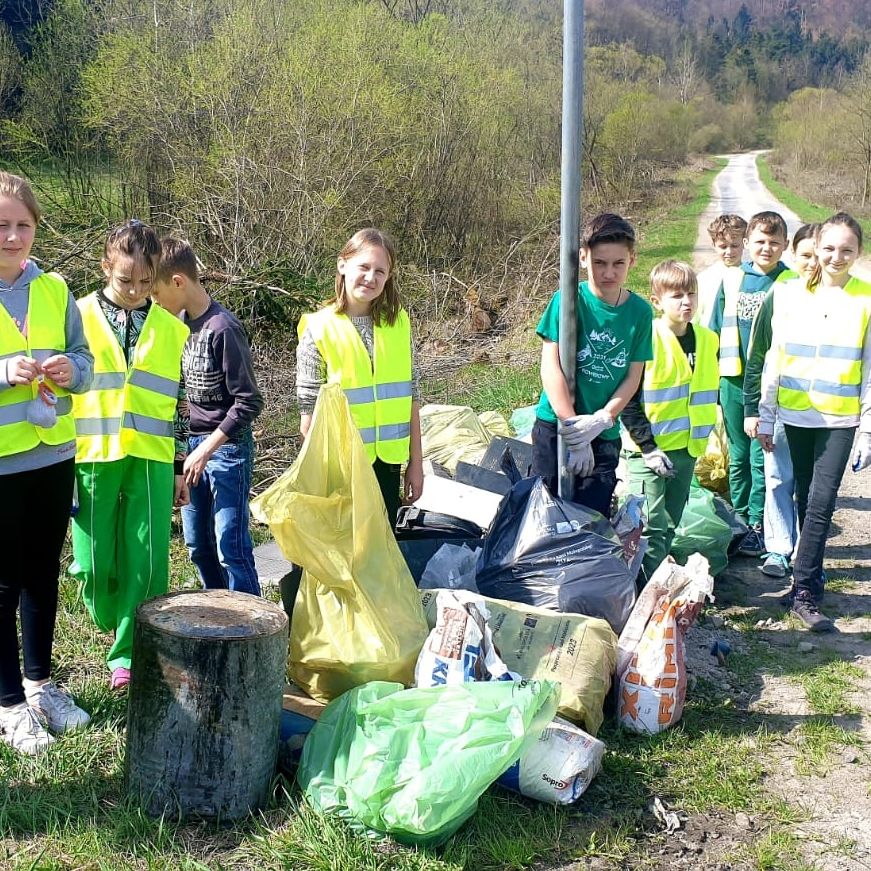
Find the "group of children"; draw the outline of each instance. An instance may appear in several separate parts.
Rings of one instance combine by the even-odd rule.
[[[115,636],[107,658],[113,690],[130,682],[134,611],[139,603],[168,589],[170,528],[173,506],[181,506],[185,540],[203,585],[260,594],[248,525],[248,501],[253,459],[252,423],[263,406],[241,324],[206,293],[199,280],[196,259],[188,243],[170,237],[161,241],[151,227],[130,219],[108,234],[101,262],[106,286],[76,302],[60,275],[44,272],[29,258],[41,213],[29,183],[14,174],[0,172],[0,482],[4,491],[0,504],[0,733],[1,739],[22,752],[34,754],[53,743],[52,734],[84,726],[90,718],[50,677],[61,552],[74,501],[72,575],[79,580],[83,602],[97,627]],[[24,675],[20,668],[16,614],[20,612]]]
[[[834,624],[818,609],[824,593],[823,555],[840,482],[852,451],[854,472],[871,466],[871,285],[849,274],[862,249],[862,228],[852,217],[840,212],[819,225],[801,227],[793,239],[794,271],[780,260],[788,244],[786,223],[777,212],[754,214],[748,223],[736,215],[721,215],[709,227],[718,262],[697,276],[687,264],[670,260],[658,264],[650,274],[650,298],[657,320],[646,302],[624,287],[636,255],[633,228],[618,215],[602,214],[588,222],[583,229],[580,260],[589,277],[578,286],[576,388],[572,397],[559,364],[558,292],[540,320],[542,393],[533,432],[535,472],[556,488],[558,465],[557,435],[567,446],[567,465],[575,474],[572,499],[608,515],[616,482],[621,420],[630,491],[646,496],[646,553],[642,569],[648,576],[667,555],[689,495],[696,459],[704,453],[720,407],[729,449],[729,493],[734,510],[750,527],[736,547],[741,555],[765,558],[760,567],[769,577],[784,578],[792,571],[792,585],[783,602],[812,631],[830,631]]]
[[[134,611],[139,603],[168,589],[171,507],[181,506],[185,542],[203,585],[260,595],[247,520],[254,448],[251,426],[262,407],[243,327],[200,284],[196,258],[188,244],[131,219],[108,235],[101,263],[107,286],[76,303],[60,275],[44,273],[28,258],[41,213],[28,183],[15,175],[0,173],[0,470],[4,497],[0,502],[0,600],[0,738],[22,751],[36,753],[53,741],[51,734],[85,725],[89,718],[50,678],[61,551],[75,489],[78,506],[73,522],[73,575],[79,580],[84,604],[98,627],[115,635],[108,659],[113,689],[129,684]],[[724,214],[710,226],[718,263],[698,276],[687,264],[668,259],[652,269],[649,303],[625,287],[635,256],[635,229],[618,214],[600,214],[584,225],[579,260],[588,276],[577,289],[576,387],[570,392],[559,359],[559,291],[539,322],[542,390],[533,431],[533,470],[556,492],[560,437],[575,481],[571,499],[610,516],[621,452],[628,462],[630,490],[646,496],[647,574],[665,558],[688,497],[696,459],[704,453],[721,408],[730,452],[730,494],[735,511],[750,525],[739,553],[765,557],[761,570],[775,577],[794,576],[788,602],[794,614],[816,632],[833,627],[817,607],[824,593],[823,553],[840,481],[859,429],[853,469],[871,466],[871,286],[849,275],[863,245],[861,227],[845,213],[798,232],[793,241],[795,272],[779,260],[787,244],[787,226],[777,213],[761,212],[749,220]],[[418,378],[408,315],[399,302],[394,244],[383,232],[370,228],[356,232],[337,256],[334,300],[298,323],[297,386],[303,439],[308,432],[321,384],[341,383],[393,524],[402,498],[416,501],[423,487]],[[25,674],[22,681],[15,623],[20,610]]]

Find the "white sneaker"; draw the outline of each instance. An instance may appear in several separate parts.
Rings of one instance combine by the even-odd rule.
[[[51,680],[36,687],[25,687],[25,695],[28,703],[46,723],[49,729],[58,734],[85,726],[90,720],[90,716],[83,710],[76,705],[70,695],[58,688]]]
[[[0,707],[0,738],[18,751],[31,755],[35,755],[42,751],[56,741],[44,728],[33,708],[26,701],[16,705],[7,707]]]

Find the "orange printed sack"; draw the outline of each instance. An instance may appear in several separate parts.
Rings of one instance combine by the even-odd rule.
[[[682,714],[686,693],[685,634],[698,615],[706,598],[713,600],[713,583],[707,560],[699,554],[692,554],[684,567],[668,559],[661,564],[640,595],[618,641],[617,675],[619,682],[619,696],[618,709],[620,722],[631,730],[652,734],[660,732],[678,722]]]

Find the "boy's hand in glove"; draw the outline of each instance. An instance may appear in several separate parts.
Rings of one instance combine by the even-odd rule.
[[[853,459],[852,469],[855,473],[863,470],[871,465],[871,433],[862,432],[859,435]]]
[[[583,443],[576,447],[570,447],[568,453],[567,468],[576,475],[582,478],[589,477],[592,473],[595,466],[595,461],[592,449],[589,443]]]
[[[675,473],[673,464],[665,452],[658,448],[646,453],[642,453],[642,458],[646,467],[660,477],[667,478],[673,478]]]
[[[591,415],[580,415],[565,419],[560,426],[559,433],[569,447],[573,449],[583,444],[588,444],[603,432],[614,425],[614,419],[604,408]]]

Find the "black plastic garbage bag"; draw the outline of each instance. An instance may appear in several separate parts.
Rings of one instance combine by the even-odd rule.
[[[605,618],[618,635],[631,612],[635,598],[635,584],[624,558],[624,548],[611,523],[598,512],[553,496],[540,478],[527,478],[517,483],[502,503],[486,538],[477,566],[477,583],[481,595],[569,612]]]

